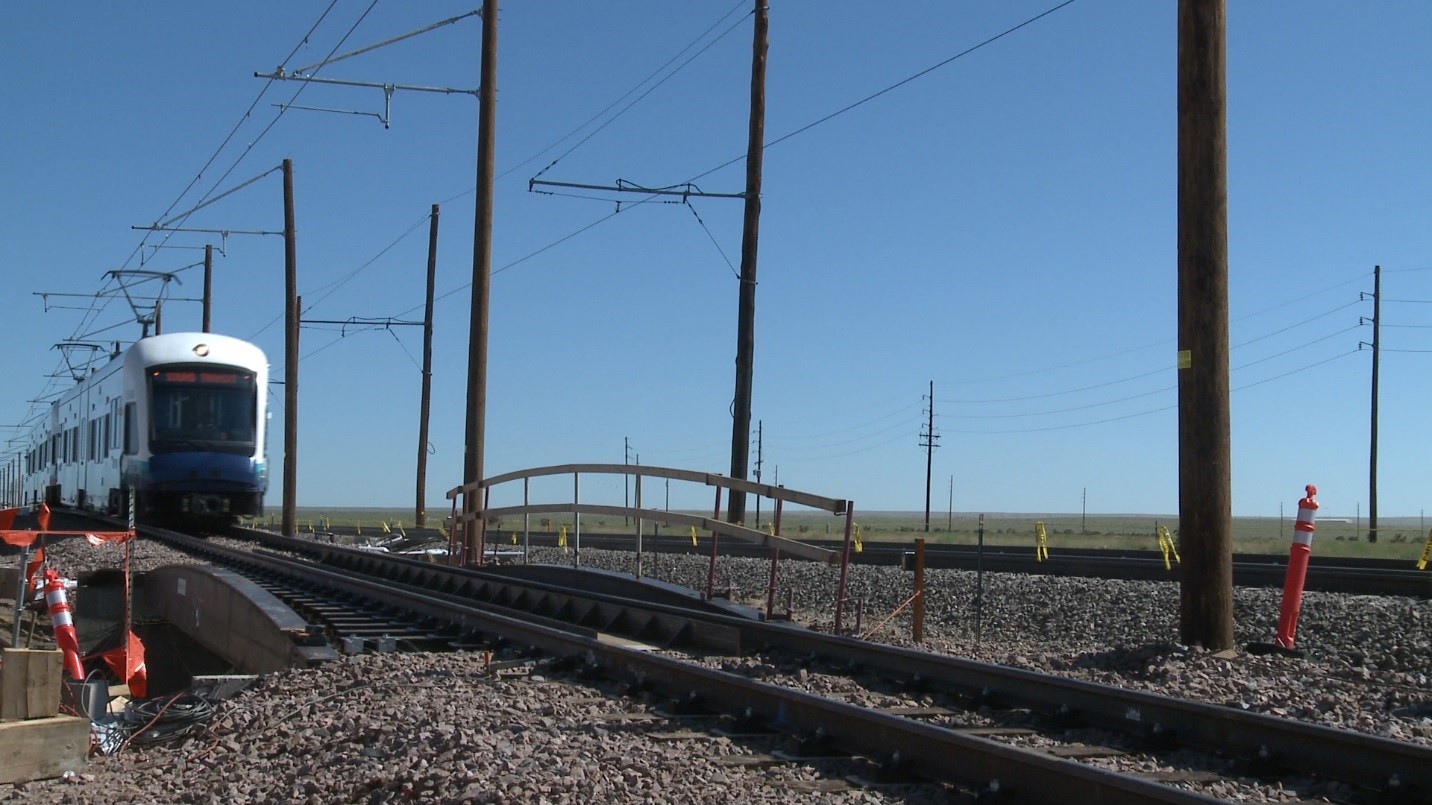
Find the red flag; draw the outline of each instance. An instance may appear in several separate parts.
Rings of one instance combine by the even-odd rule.
[[[32,559],[27,563],[25,571],[25,592],[24,594],[27,600],[34,591],[34,575],[44,563],[45,559],[44,552],[44,547],[41,543],[36,549],[35,553]]]
[[[85,539],[92,545],[98,547],[111,543],[116,544],[122,544],[135,536],[134,532],[85,532]]]
[[[0,510],[0,530],[7,530],[13,528],[14,520],[19,510],[15,508],[4,508]]]
[[[141,640],[130,630],[127,634],[127,644],[104,652],[100,656],[112,672],[126,683],[132,696],[140,699],[147,698],[147,671],[145,663],[145,650]]]
[[[23,548],[27,547],[33,543],[39,535],[40,532],[24,530],[4,530],[0,532],[0,538],[6,543],[18,547]]]
[[[40,531],[49,531],[50,510],[47,504],[42,502],[37,517]]]

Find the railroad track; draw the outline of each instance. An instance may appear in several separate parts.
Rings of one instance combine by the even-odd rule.
[[[1416,801],[1432,793],[1432,751],[1425,747],[1217,706],[809,631],[675,598],[598,592],[515,576],[532,569],[476,571],[263,534],[270,548],[303,553],[301,562],[251,551],[235,551],[263,565],[289,563],[330,589],[361,597],[378,612],[405,611],[429,628],[461,635],[470,645],[507,646],[565,659],[586,673],[601,673],[665,703],[662,712],[679,719],[698,713],[727,729],[779,733],[795,758],[819,751],[868,758],[875,777],[935,780],[971,796],[999,792],[1016,801],[1183,802],[1210,801],[1197,791],[1270,785],[1345,802]],[[813,678],[840,690],[836,697],[798,688]],[[585,577],[618,587],[613,574]]]

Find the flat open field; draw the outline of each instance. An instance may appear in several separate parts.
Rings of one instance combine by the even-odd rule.
[[[1066,548],[1158,550],[1157,526],[1165,526],[1176,542],[1182,539],[1175,515],[990,513],[984,516],[985,545],[1035,545],[1036,523],[1043,522],[1050,552]],[[1379,541],[1374,545],[1366,542],[1367,521],[1333,516],[1318,518],[1313,547],[1314,555],[1419,559],[1428,541],[1428,532],[1421,517],[1379,517]],[[923,536],[929,544],[975,544],[979,541],[978,514],[932,512],[929,533],[925,532],[923,512],[857,512],[855,522],[863,541],[910,542]],[[415,519],[413,509],[303,507],[296,512],[299,531],[357,527],[378,539],[388,533],[412,527]],[[1240,553],[1287,554],[1296,510],[1283,517],[1233,517],[1234,552]],[[835,539],[844,535],[845,519],[802,511],[784,514],[780,533],[790,538]],[[636,524],[607,516],[583,516],[581,530],[592,533],[632,532]],[[572,516],[532,515],[529,527],[534,531],[574,530]],[[489,524],[489,531],[504,534],[524,527],[520,517]],[[772,516],[768,501],[760,515],[759,529],[769,530]],[[258,522],[278,524],[281,512],[271,507]],[[428,526],[439,527],[448,512],[428,512]],[[643,533],[651,533],[654,524],[646,522]],[[671,533],[672,526],[661,526],[661,533]],[[683,513],[710,516],[710,511]],[[753,505],[747,511],[754,521]]]

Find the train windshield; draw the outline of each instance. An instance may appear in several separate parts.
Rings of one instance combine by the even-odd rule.
[[[154,366],[148,369],[151,405],[150,449],[152,453],[189,452],[199,451],[251,455],[255,452],[256,434],[256,390],[254,373],[236,368],[216,367],[209,365],[200,366]]]

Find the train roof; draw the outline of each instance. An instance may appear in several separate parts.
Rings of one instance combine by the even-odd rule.
[[[256,369],[267,367],[267,359],[260,347],[234,337],[214,333],[192,332],[181,332],[150,336],[135,342],[126,353],[145,366],[154,363],[198,361],[210,361],[230,363]]]

